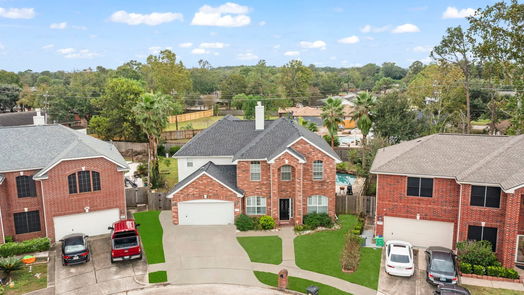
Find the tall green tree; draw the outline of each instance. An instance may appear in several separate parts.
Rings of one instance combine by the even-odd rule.
[[[150,55],[147,59],[147,64],[144,65],[143,70],[145,74],[147,85],[149,90],[159,92],[180,98],[183,98],[192,88],[192,83],[189,72],[181,61],[177,61],[176,54],[170,50],[163,50],[157,55]]]
[[[292,101],[294,106],[295,104],[305,102],[309,97],[309,86],[312,80],[312,73],[311,69],[303,65],[301,61],[297,60],[293,60],[283,66],[280,71],[280,82],[282,86],[284,95]]]
[[[9,111],[13,111],[13,109],[16,105],[16,103],[19,99],[21,88],[15,84],[1,84],[0,87],[0,110]]]
[[[141,96],[139,101],[132,109],[137,123],[146,135],[148,140],[148,147],[149,153],[148,162],[148,181],[152,188],[157,188],[163,185],[161,177],[159,173],[159,167],[157,149],[162,132],[166,127],[168,122],[166,118],[170,115],[182,112],[183,106],[174,102],[170,96],[162,94],[156,94],[146,93]]]
[[[228,75],[224,78],[220,84],[219,88],[221,92],[220,98],[228,102],[228,106],[231,106],[231,102],[234,96],[247,92],[247,83],[245,77],[242,75],[237,73],[233,73]]]
[[[352,119],[357,122],[357,127],[361,132],[363,137],[362,140],[362,165],[366,167],[366,160],[365,153],[367,141],[367,137],[373,125],[371,113],[376,103],[376,97],[372,95],[367,91],[365,92],[360,92],[354,101],[354,111]]]
[[[337,135],[339,124],[343,123],[344,117],[344,107],[342,104],[342,100],[329,97],[322,108],[321,118],[322,118],[324,126],[326,126],[331,142],[332,149],[335,145],[335,138]]]
[[[265,111],[265,116],[267,120],[271,113],[275,113],[279,107],[284,107],[289,106],[286,99],[275,99],[264,97],[257,95],[253,95],[239,94],[233,97],[232,104],[235,108],[243,110],[244,114],[244,119],[249,120],[255,119],[255,108],[259,100],[264,105]]]
[[[247,76],[246,79],[247,85],[246,94],[259,95],[266,97],[273,96],[277,94],[276,71],[274,68],[268,67],[265,60],[260,60],[256,65],[245,72]]]
[[[4,70],[0,70],[0,84],[13,84],[19,86],[21,86],[21,83],[20,78],[16,73],[10,72]]]
[[[212,93],[218,89],[219,79],[220,78],[216,70],[214,70],[209,62],[205,60],[198,60],[199,67],[191,69],[190,71],[193,89],[194,92],[200,94],[208,94]]]
[[[316,132],[318,131],[318,127],[316,123],[314,122],[308,121],[303,118],[304,117],[299,117],[298,120],[299,125],[303,126],[304,127],[310,131],[312,132]]]

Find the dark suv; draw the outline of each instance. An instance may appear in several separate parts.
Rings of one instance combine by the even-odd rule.
[[[86,235],[79,233],[76,234],[71,234],[66,236],[60,240],[62,244],[62,263],[65,267],[65,265],[69,265],[89,262],[90,258],[90,254]]]
[[[435,295],[471,295],[471,294],[468,289],[465,288],[457,285],[444,284],[438,286],[437,290],[433,291]]]
[[[426,256],[426,279],[429,283],[434,285],[445,284],[457,284],[458,280],[458,273],[457,269],[456,256],[453,251],[447,248],[441,247],[430,247],[425,250]]]

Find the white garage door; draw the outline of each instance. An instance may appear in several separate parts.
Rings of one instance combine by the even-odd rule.
[[[208,199],[205,200],[198,200],[182,202],[178,202],[178,209],[179,225],[217,225],[234,224],[234,202]]]
[[[55,238],[58,240],[69,234],[76,233],[83,233],[91,236],[109,233],[108,227],[112,225],[112,223],[119,220],[120,216],[118,207],[113,209],[103,210],[77,214],[54,217]]]
[[[385,216],[384,221],[384,240],[400,240],[409,242],[414,246],[422,247],[437,246],[452,248],[454,224],[448,222],[432,221],[393,217]]]

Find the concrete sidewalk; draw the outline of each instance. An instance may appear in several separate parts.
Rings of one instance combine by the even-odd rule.
[[[500,281],[496,281],[486,280],[474,278],[465,277],[461,277],[461,284],[466,285],[479,286],[483,287],[496,288],[513,290],[520,291],[524,292],[524,285],[521,283],[508,282]]]

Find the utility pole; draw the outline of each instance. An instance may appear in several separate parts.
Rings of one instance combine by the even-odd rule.
[[[44,121],[46,125],[48,121],[48,109],[49,105],[48,100],[49,95],[47,90],[45,94],[43,94],[44,100]]]

